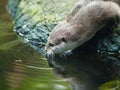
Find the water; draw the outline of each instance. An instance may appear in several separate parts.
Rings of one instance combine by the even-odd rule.
[[[26,45],[20,42],[16,35],[13,31],[13,27],[12,20],[8,14],[5,7],[7,0],[0,0],[0,90],[70,90],[70,86],[68,84],[66,79],[62,79],[55,76],[53,72],[53,68],[49,67],[46,59],[39,54],[34,51],[33,49]],[[68,81],[72,84],[73,88],[79,88],[78,90],[82,88],[84,88],[84,86],[88,84],[89,89],[93,87],[99,86],[99,84],[101,84],[99,88],[99,90],[118,90],[114,88],[118,88],[119,89],[120,81],[119,81],[115,72],[117,72],[115,68],[110,68],[113,64],[112,65],[110,61],[106,63],[101,61],[102,57],[97,56],[96,53],[84,54],[88,50],[85,48],[83,49],[86,49],[81,51],[83,54],[78,53],[76,56],[69,57],[65,59],[64,57],[64,59],[60,57],[56,57],[57,59],[52,63],[50,65],[54,66],[55,71],[56,69],[57,75],[61,75],[65,77],[65,78],[69,78]],[[112,61],[117,61],[114,57]],[[114,63],[115,65],[120,63],[114,62]],[[75,77],[75,79],[74,79],[70,77]]]
[[[47,60],[39,54],[34,51],[33,49],[26,45],[20,42],[16,35],[13,31],[13,27],[12,20],[8,14],[5,7],[7,0],[0,0],[0,90],[70,90],[70,88],[68,84],[67,84],[65,80],[62,80],[54,75],[51,67],[50,69],[47,63]]]

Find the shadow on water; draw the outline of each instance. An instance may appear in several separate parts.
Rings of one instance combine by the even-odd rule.
[[[63,80],[61,80],[53,75],[52,72],[52,68],[49,68],[47,63],[46,59],[41,56],[28,46],[21,43],[19,41],[15,33],[14,33],[12,29],[13,29],[12,21],[9,17],[5,7],[7,0],[0,0],[0,90],[68,90],[70,89],[67,83]]]

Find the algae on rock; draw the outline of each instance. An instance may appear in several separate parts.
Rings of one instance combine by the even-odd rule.
[[[59,1],[59,0],[26,0],[9,0],[7,7],[7,8],[9,12],[13,18],[14,24],[14,30],[21,39],[21,41],[22,41],[29,44],[31,46],[37,51],[43,54],[44,54],[44,47],[47,40],[47,38],[52,29],[55,27],[58,22],[59,21],[63,20],[66,14],[77,0],[73,0],[70,2],[63,0]]]

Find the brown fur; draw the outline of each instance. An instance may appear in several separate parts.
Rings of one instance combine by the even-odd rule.
[[[97,31],[101,29],[109,20],[109,19],[114,18],[117,16],[120,17],[120,9],[119,4],[120,6],[120,1],[118,0],[111,0],[111,1],[107,0],[103,1],[98,1],[96,0],[90,3],[85,4],[85,2],[81,4],[80,2],[74,6],[70,13],[68,15],[65,21],[57,25],[54,29],[50,34],[45,48],[46,48],[47,52],[49,52],[49,50],[52,50],[52,52],[56,53],[52,48],[61,44],[61,42],[65,42],[63,41],[62,40],[63,37],[66,41],[65,43],[69,43],[65,45],[68,45],[72,43],[75,43],[70,46],[68,46],[66,50],[63,45],[61,49],[61,46],[60,49],[64,50],[61,52],[60,50],[60,53],[63,53],[63,51],[70,50],[70,49],[72,50],[77,47],[81,45],[85,42],[92,38]],[[53,45],[51,48],[50,43],[54,44]],[[113,1],[115,1],[115,2],[110,2]],[[92,0],[87,0],[90,1]],[[117,2],[118,3],[114,3],[116,2]]]
[[[70,19],[76,15],[76,14],[81,8],[82,7],[94,1],[111,1],[117,3],[119,6],[120,4],[120,0],[80,0],[80,1],[76,3],[68,14],[66,18],[67,21],[72,20]]]

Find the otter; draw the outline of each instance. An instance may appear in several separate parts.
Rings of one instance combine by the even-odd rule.
[[[114,19],[117,17],[118,19],[120,16],[120,9],[119,4],[120,6],[120,1],[118,0],[110,0],[112,1],[106,0],[105,1],[99,0],[100,1],[92,0],[86,0],[88,1],[92,1],[91,3],[87,2],[86,6],[84,2],[83,1],[81,5],[80,1],[79,3],[75,5],[75,9],[74,7],[71,12],[70,12],[65,20],[57,25],[52,31],[49,36],[46,44],[45,49],[47,53],[47,58],[52,57],[56,54],[62,54],[67,52],[71,52],[73,50],[77,47],[83,44],[92,38],[96,33],[97,32],[109,22],[109,20]]]
[[[75,4],[68,14],[66,18],[67,21],[71,20],[72,16],[73,18],[75,14],[76,15],[77,12],[79,11],[81,7],[86,5],[94,1],[111,1],[117,3],[119,6],[120,4],[120,0],[81,0]]]

